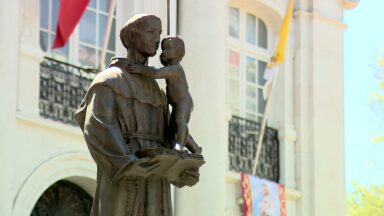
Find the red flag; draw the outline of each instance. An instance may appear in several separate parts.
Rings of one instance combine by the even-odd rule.
[[[73,30],[79,21],[89,2],[89,0],[60,0],[60,4],[58,22],[57,24],[56,35],[53,46],[53,48],[59,48],[64,46]]]

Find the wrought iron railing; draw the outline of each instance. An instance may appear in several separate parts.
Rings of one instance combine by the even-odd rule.
[[[75,122],[73,116],[84,95],[96,73],[95,69],[87,69],[79,67],[63,62],[51,58],[45,57],[43,61],[40,65],[40,85],[39,108],[40,116],[64,123],[75,125]]]
[[[255,155],[258,147],[257,145],[260,128],[260,123],[241,118],[233,115],[232,118],[229,122],[229,170],[251,174],[254,162]],[[258,167],[256,171],[256,176],[278,182],[279,178],[279,147],[278,134],[277,130],[267,127],[263,140],[263,143],[260,155]]]

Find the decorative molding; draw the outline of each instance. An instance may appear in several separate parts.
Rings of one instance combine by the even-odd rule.
[[[16,114],[16,119],[22,121],[38,125],[44,127],[60,131],[61,132],[66,132],[71,134],[72,135],[76,135],[82,137],[83,137],[83,135],[79,127],[76,127],[71,125],[63,124],[59,122],[52,120],[40,117],[41,116],[35,116],[18,111]]]
[[[343,30],[347,29],[347,25],[342,22],[339,20],[325,16],[321,14],[314,12],[310,12],[301,10],[299,11],[294,12],[294,17],[302,17],[309,18],[311,19],[320,21],[337,27]]]
[[[297,133],[293,125],[291,125],[289,126],[284,128],[280,128],[278,129],[279,133],[279,139],[280,143],[287,143],[285,142],[291,143],[295,143],[297,139]]]
[[[296,201],[300,200],[302,196],[300,191],[294,189],[286,188],[286,191],[287,199]]]
[[[60,180],[69,180],[74,177],[80,177],[89,183],[96,185],[96,166],[90,155],[88,153],[78,152],[68,152],[53,156],[44,161],[40,164],[36,166],[34,170],[27,176],[18,190],[14,200],[13,201],[13,215],[30,215],[35,204],[40,197],[51,185]],[[87,191],[89,193],[93,195],[94,191]]]
[[[358,5],[360,1],[361,0],[342,0],[342,4],[344,9],[349,10],[353,9],[358,6]]]
[[[34,47],[26,44],[20,44],[20,56],[25,58],[30,59],[39,63],[43,61],[44,59],[44,55],[45,53],[39,48]]]

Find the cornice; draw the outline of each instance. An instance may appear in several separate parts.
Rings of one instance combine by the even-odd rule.
[[[361,0],[341,0],[343,7],[345,10],[349,10],[353,9],[358,6],[358,5],[360,1]]]

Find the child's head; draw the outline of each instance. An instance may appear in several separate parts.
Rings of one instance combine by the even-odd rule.
[[[169,35],[164,38],[161,43],[161,47],[162,51],[160,58],[162,64],[165,65],[173,64],[177,63],[181,61],[185,53],[185,46],[183,40],[178,36],[173,36]]]

